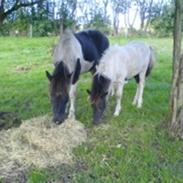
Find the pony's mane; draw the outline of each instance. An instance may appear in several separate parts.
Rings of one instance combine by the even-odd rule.
[[[111,80],[103,75],[101,74],[95,74],[93,78],[92,86],[91,95],[91,101],[95,101],[104,94],[106,93],[109,87]]]

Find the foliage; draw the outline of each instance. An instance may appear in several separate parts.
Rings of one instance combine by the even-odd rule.
[[[119,18],[120,14],[125,14],[127,12],[131,5],[131,1],[127,0],[120,1],[116,0],[112,0],[111,3],[112,3],[113,19],[113,27],[115,35],[117,35],[119,30]]]
[[[86,26],[88,28],[94,28],[99,30],[105,33],[109,33],[110,31],[109,24],[108,26],[109,21],[108,17],[104,17],[104,14],[102,13],[102,9],[95,10],[96,12],[91,15],[91,18],[89,22]]]
[[[76,5],[77,1],[73,0],[69,0],[65,1],[66,0],[61,0],[60,3],[59,8],[60,6],[59,11],[59,17],[60,15],[59,19],[61,20],[62,27],[63,25],[63,28],[70,27],[74,26],[75,22],[75,17]]]
[[[74,29],[91,28],[95,28],[107,33],[118,34],[120,33],[119,29],[121,22],[121,15],[125,15],[125,29],[134,29],[133,25],[137,19],[137,14],[139,14],[140,21],[141,27],[141,32],[147,32],[149,27],[155,31],[159,35],[167,36],[171,35],[173,24],[173,18],[174,14],[173,1],[169,0],[165,1],[161,0],[147,0],[149,1],[141,0],[132,0],[134,1],[126,0],[119,1],[117,0],[105,0],[101,1],[95,0],[58,0],[60,1],[52,0],[40,0],[39,2],[31,6],[27,6],[19,8],[10,13],[3,22],[3,25],[0,26],[0,35],[5,35],[42,36],[55,35],[59,34],[60,28],[70,27]],[[13,0],[8,0],[4,5],[6,9],[10,9],[15,5]],[[136,12],[133,18],[130,15],[130,8],[136,8]],[[17,2],[28,2],[32,2],[29,0],[17,0]],[[0,6],[0,12],[1,10],[3,6]],[[37,2],[37,0],[33,0],[33,2]],[[109,7],[111,9],[109,12]]]
[[[12,34],[17,35],[15,34],[27,36],[30,34],[30,26],[32,26],[33,37],[34,36],[46,36],[50,33],[55,34],[56,31],[58,31],[58,27],[57,23],[59,22],[53,20],[53,13],[55,12],[51,12],[51,9],[53,9],[53,4],[48,2],[43,2],[36,6],[36,5],[30,8],[31,7],[22,8],[11,14],[7,19],[3,26],[0,30],[0,34],[5,35],[10,35]]]
[[[20,8],[32,7],[32,6],[41,4],[45,1],[43,0],[15,0],[17,1],[11,0],[3,0],[1,1],[0,2],[0,25],[2,25],[5,20],[6,20],[8,16],[10,16],[14,13],[16,13],[16,11],[22,9]]]
[[[158,36],[163,36],[163,37],[172,35],[173,31],[173,28],[174,24],[173,26],[174,17],[175,13],[174,15],[174,4],[172,0],[172,3],[168,4],[165,4],[162,9],[160,12],[160,10],[158,11],[154,11],[154,16],[151,21],[151,25],[152,27],[155,31]],[[154,8],[156,8],[155,6]]]

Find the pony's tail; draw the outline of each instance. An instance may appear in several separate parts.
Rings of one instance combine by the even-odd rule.
[[[146,73],[146,78],[149,74],[150,76],[150,74],[155,62],[155,57],[153,48],[150,46],[150,56],[149,60],[150,58],[149,63]]]

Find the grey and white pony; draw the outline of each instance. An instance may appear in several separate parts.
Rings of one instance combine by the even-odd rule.
[[[135,96],[133,100],[133,105],[137,105],[138,109],[142,106],[143,100],[143,93],[145,82],[145,77],[149,75],[152,68],[155,60],[152,48],[150,46],[140,42],[132,42],[124,46],[117,46],[119,45],[112,46],[108,49],[106,51],[102,58],[101,57],[100,63],[97,68],[97,71],[94,76],[93,79],[91,91],[88,90],[90,97],[91,104],[93,109],[93,119],[94,123],[98,123],[101,119],[106,106],[106,102],[108,98],[109,94],[115,92],[116,98],[117,103],[115,109],[114,116],[118,116],[121,110],[121,102],[123,91],[123,87],[127,80],[134,77],[137,83],[137,87]]]
[[[69,99],[70,103],[69,113],[68,117],[74,119],[75,117],[75,104],[76,88],[78,79],[80,74],[88,71],[95,72],[95,67],[100,59],[103,53],[109,46],[109,42],[106,36],[100,32],[96,30],[90,30],[74,33],[70,30],[66,29],[62,35],[54,51],[53,58],[55,67],[53,72],[51,75],[47,70],[46,73],[47,76],[50,81],[50,93],[53,112],[53,121],[58,124],[64,121],[65,117],[66,109]]]

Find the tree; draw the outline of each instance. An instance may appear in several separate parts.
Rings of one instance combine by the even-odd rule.
[[[125,27],[129,27],[131,30],[134,29],[134,24],[137,17],[138,9],[137,7],[134,14],[134,15],[133,19],[130,14],[130,10],[129,12],[130,9],[128,9],[124,17],[124,19]],[[130,16],[132,20],[130,22]]]
[[[57,31],[56,25],[58,22],[54,20],[55,2],[52,0],[46,0],[48,1],[44,1],[36,6],[31,7],[31,13],[29,17],[30,17],[30,25],[32,25],[33,33],[34,36],[46,36]]]
[[[173,79],[172,83],[171,100],[171,120],[170,127],[171,133],[175,136],[177,136],[183,138],[183,55],[181,56],[181,33],[182,13],[183,4],[182,6],[182,0],[176,0],[175,3],[175,14],[174,27],[174,31],[173,58]]]
[[[58,23],[59,22],[55,20],[55,1],[53,0],[41,0],[43,1],[39,1],[39,3],[32,5],[34,6],[23,7],[17,10],[12,12],[6,19],[3,24],[0,28],[0,34],[3,35],[22,35],[31,37],[34,36],[46,36],[52,34],[54,34],[59,30],[57,25]],[[12,4],[8,4],[8,7],[12,6]]]
[[[29,7],[39,3],[45,0],[14,0],[16,1],[10,0],[1,0],[0,7],[0,25],[2,25],[5,19],[14,12],[18,10],[23,7]]]
[[[66,0],[60,0],[59,3],[58,7],[60,7],[59,9],[59,13],[58,13],[60,21],[61,27],[61,31],[67,27],[71,27],[75,26],[75,16],[77,5],[77,0],[70,0],[64,1]]]
[[[149,24],[152,13],[153,1],[154,0],[135,0],[136,3],[139,9],[140,17],[140,29],[145,32],[147,31],[148,25]]]
[[[168,36],[172,35],[174,24],[175,11],[174,2],[172,1],[164,3],[159,3],[154,6],[152,12],[153,10],[153,12],[150,24],[153,29],[154,29],[156,34],[159,36]]]
[[[128,0],[111,0],[112,5],[113,17],[113,24],[114,34],[117,35],[119,30],[119,18],[120,14],[125,14],[130,6],[130,1]]]
[[[109,3],[109,0],[103,0],[102,3],[103,3],[104,15],[104,21],[108,21],[107,11],[107,7]]]

